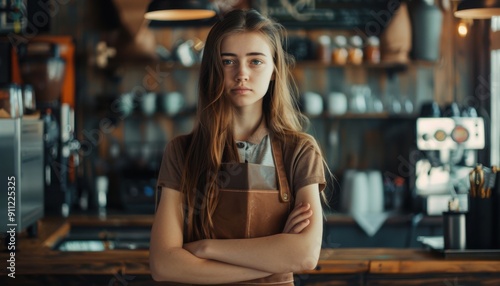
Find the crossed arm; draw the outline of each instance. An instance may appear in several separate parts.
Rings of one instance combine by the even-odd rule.
[[[322,231],[322,214],[317,183],[302,188],[297,192],[295,208],[289,216],[283,233],[265,237],[246,239],[227,239],[223,240],[213,239],[202,240],[183,245],[183,239],[182,235],[183,223],[182,197],[180,192],[167,188],[163,189],[162,194],[151,233],[150,264],[152,275],[155,280],[200,284],[229,283],[266,277],[274,273],[280,273],[291,272],[314,268],[318,260],[321,245]]]

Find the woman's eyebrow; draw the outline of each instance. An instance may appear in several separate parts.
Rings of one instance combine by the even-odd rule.
[[[264,53],[256,52],[249,52],[251,53],[247,53],[246,56],[263,56],[265,57],[266,55]],[[237,57],[237,55],[233,53],[221,53],[221,56],[228,56]]]

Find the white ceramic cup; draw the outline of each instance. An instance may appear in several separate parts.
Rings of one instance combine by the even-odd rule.
[[[142,96],[140,105],[142,113],[146,116],[150,116],[154,114],[156,110],[156,93],[152,92],[148,92]]]
[[[367,112],[367,97],[371,95],[371,91],[368,86],[362,85],[354,85],[352,86],[351,87],[351,92],[349,106],[351,112],[356,113],[363,113]]]
[[[314,92],[308,91],[303,94],[302,97],[304,112],[305,113],[309,115],[315,116],[320,115],[323,111],[323,97],[319,94]]]
[[[122,114],[125,117],[129,115],[133,112],[134,106],[134,94],[130,92],[122,94],[119,100],[119,110]]]
[[[346,113],[348,108],[348,103],[347,98],[345,94],[341,92],[330,92],[328,96],[328,111],[330,115],[342,115]]]
[[[162,95],[162,108],[166,115],[171,116],[175,115],[181,111],[184,106],[185,102],[183,95],[179,92],[175,91],[167,93],[166,93]]]

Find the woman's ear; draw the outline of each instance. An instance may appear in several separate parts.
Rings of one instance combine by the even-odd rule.
[[[275,72],[273,72],[271,77],[271,81],[274,81],[275,79]]]

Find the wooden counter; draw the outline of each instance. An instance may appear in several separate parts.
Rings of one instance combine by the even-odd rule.
[[[320,260],[316,270],[299,273],[295,276],[302,285],[400,285],[418,281],[424,283],[411,285],[422,285],[432,281],[441,281],[440,285],[447,285],[446,281],[458,280],[460,284],[451,283],[448,285],[494,285],[500,285],[500,260],[472,259],[445,259],[440,255],[421,249],[370,248],[340,249],[322,249]],[[86,275],[107,277],[108,280],[119,275],[126,275],[138,277],[136,282],[150,281],[147,250],[109,250],[98,252],[69,252],[55,251],[50,248],[59,240],[66,235],[72,225],[135,226],[151,226],[152,216],[112,217],[101,219],[95,217],[77,216],[65,220],[47,218],[39,222],[38,238],[27,238],[25,233],[18,235],[16,243],[17,252],[15,256],[16,277],[23,279],[35,279],[61,277],[68,277],[76,275],[82,277]],[[5,264],[10,255],[4,247],[0,255],[0,261]],[[1,280],[8,279],[6,267],[2,265],[0,272]]]

